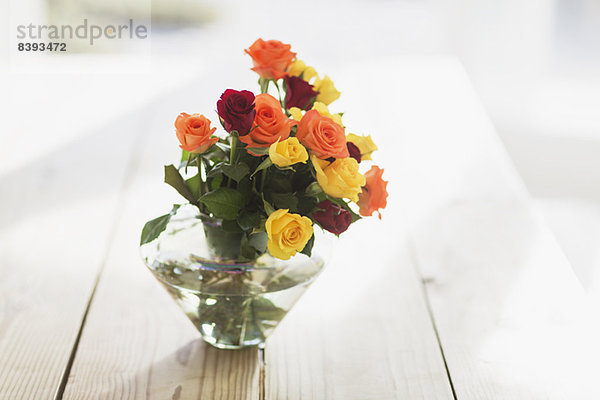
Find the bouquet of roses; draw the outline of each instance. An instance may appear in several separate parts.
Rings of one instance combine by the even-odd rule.
[[[205,115],[181,113],[175,120],[176,135],[183,153],[179,166],[165,165],[165,182],[173,187],[191,204],[199,208],[201,218],[212,220],[211,230],[204,229],[217,257],[244,261],[253,260],[267,251],[276,258],[287,260],[299,252],[310,256],[314,240],[313,229],[315,225],[338,236],[363,216],[369,216],[386,207],[387,182],[382,179],[383,170],[374,164],[363,174],[361,168],[377,148],[370,137],[347,133],[340,113],[333,113],[327,107],[341,95],[328,76],[320,77],[315,70],[297,58],[290,45],[274,40],[257,39],[245,52],[253,59],[253,69],[259,76],[260,94],[256,95],[250,91],[226,89],[216,104],[220,124],[225,132],[214,135],[217,129]],[[171,212],[146,223],[142,233],[142,245],[158,237],[179,207],[175,205]]]

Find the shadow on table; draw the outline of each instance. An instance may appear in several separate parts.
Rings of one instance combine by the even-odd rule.
[[[201,338],[189,342],[170,355],[154,363],[144,370],[133,377],[136,387],[141,386],[145,388],[146,393],[151,393],[150,398],[163,399],[220,398],[235,398],[258,387],[258,351],[254,349],[249,349],[233,351],[217,349],[207,344]]]

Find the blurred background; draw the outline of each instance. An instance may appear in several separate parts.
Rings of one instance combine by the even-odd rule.
[[[365,0],[284,2],[280,1],[186,0],[4,0],[0,8],[2,26],[6,28],[0,39],[2,54],[0,83],[4,124],[0,138],[0,176],[30,165],[32,159],[63,147],[102,126],[106,121],[121,117],[197,77],[213,75],[219,66],[249,62],[241,52],[257,37],[279,39],[292,44],[310,64],[335,77],[333,72],[342,65],[366,59],[378,61],[393,57],[420,58],[456,58],[461,62],[517,169],[584,286],[591,291],[600,290],[600,0],[452,0]],[[125,40],[91,46],[80,40],[69,41],[69,54],[17,54],[14,28],[20,24],[78,24],[84,17],[99,23],[141,21],[152,28],[148,41]]]

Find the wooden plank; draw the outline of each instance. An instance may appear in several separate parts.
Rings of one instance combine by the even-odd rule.
[[[353,68],[336,71],[336,85],[344,89],[341,103],[332,105],[333,111],[348,111],[344,116],[344,123],[355,132],[372,134],[381,151],[376,157],[386,169],[386,179],[391,180],[389,204],[381,222],[375,218],[361,221],[341,236],[334,259],[266,343],[266,398],[313,399],[393,399],[397,398],[424,399],[452,399],[452,393],[440,350],[427,309],[420,280],[416,273],[404,237],[405,226],[401,222],[404,188],[397,170],[397,155],[391,147],[395,141],[389,126],[395,114],[363,109],[364,98],[377,99],[385,85],[375,87],[367,96],[366,88],[355,84],[355,76],[368,76],[368,69]],[[381,116],[381,125],[389,125],[374,129],[371,123]],[[381,106],[380,102],[375,102],[372,107]],[[393,79],[393,75],[388,75],[385,79]]]
[[[194,327],[144,266],[137,251],[141,229],[145,221],[169,210],[172,202],[181,202],[176,193],[162,182],[162,164],[177,160],[178,150],[172,124],[175,116],[182,110],[192,111],[188,105],[197,103],[196,92],[206,92],[209,100],[211,88],[201,87],[195,92],[187,87],[181,92],[166,94],[165,99],[148,107],[146,113],[151,128],[144,133],[144,144],[139,145],[134,173],[128,185],[124,207],[108,256],[106,268],[93,302],[64,396],[65,399],[113,398],[118,399],[195,399],[199,398],[254,399],[258,398],[259,370],[258,352],[254,349],[235,352],[214,349],[203,343]],[[207,104],[204,109],[214,106]]]
[[[66,366],[95,280],[103,261],[116,211],[120,189],[131,154],[133,137],[122,132],[134,132],[140,129],[140,120],[133,115],[100,127],[35,158],[16,169],[5,168],[0,175],[0,196],[2,204],[0,211],[0,293],[0,399],[51,399],[60,383],[62,372]],[[43,134],[61,137],[61,127],[50,123],[40,128]],[[12,134],[28,135],[34,143],[39,132],[20,132],[18,128]],[[101,144],[108,140],[118,140],[121,146],[109,149]]]
[[[268,341],[266,349],[266,391],[268,399],[453,399],[451,389],[440,351],[425,303],[421,284],[417,277],[401,232],[394,235],[382,235],[392,230],[395,219],[390,212],[381,224],[377,220],[362,221],[342,236],[333,260]]]
[[[401,210],[404,224],[409,228],[415,259],[427,285],[427,292],[452,380],[459,399],[600,399],[596,365],[599,355],[597,320],[587,309],[583,291],[555,241],[533,208],[527,193],[497,138],[460,65],[450,61],[438,64],[389,62],[378,72],[384,77],[388,94],[375,108],[366,104],[364,112],[384,115],[401,114],[394,125],[397,136],[387,144],[399,160],[392,171],[402,188]],[[374,77],[362,91],[370,99],[384,80]],[[374,130],[383,128],[384,122],[373,121]]]

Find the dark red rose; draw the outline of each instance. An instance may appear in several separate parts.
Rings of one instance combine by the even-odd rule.
[[[359,148],[354,143],[347,141],[347,147],[349,154],[349,156],[355,159],[359,163],[361,162],[362,158],[362,156]]]
[[[328,200],[324,200],[316,206],[322,210],[311,213],[313,218],[323,229],[335,234],[338,235],[346,231],[352,222],[352,218],[350,212],[336,204]]]
[[[285,102],[287,108],[296,107],[305,110],[311,107],[318,93],[318,92],[314,90],[313,86],[301,78],[294,76],[287,76],[285,79],[287,90]]]
[[[255,98],[254,94],[248,90],[238,91],[231,89],[227,89],[221,96],[217,103],[217,111],[219,116],[223,121],[224,128],[228,132],[237,131],[239,136],[243,136],[248,134],[253,124],[256,113],[254,104]]]

